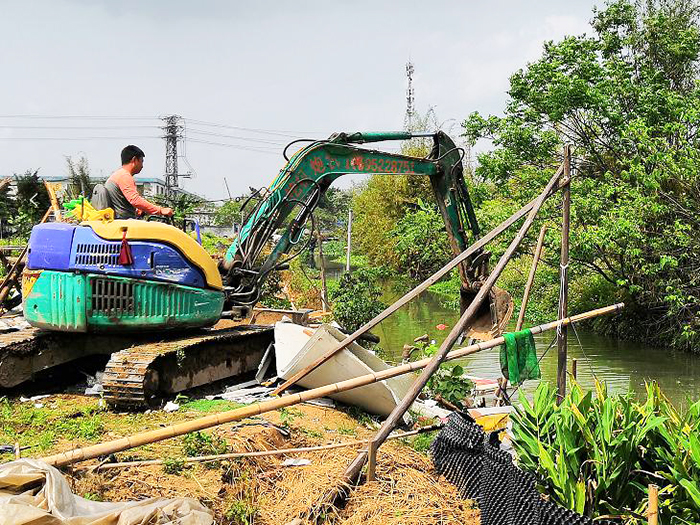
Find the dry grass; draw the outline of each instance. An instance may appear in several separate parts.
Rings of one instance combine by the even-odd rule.
[[[345,509],[341,513],[342,525],[386,524],[390,525],[456,524],[479,525],[479,512],[473,503],[462,499],[454,486],[433,474],[429,460],[424,456],[406,448],[390,444],[381,449],[378,459],[377,479],[362,485],[354,490]]]
[[[289,456],[311,460],[311,465],[299,467],[283,467],[285,456],[256,457],[205,464],[181,464],[170,471],[163,465],[150,465],[93,473],[77,473],[69,479],[76,494],[104,501],[127,501],[153,497],[189,497],[197,499],[213,510],[217,524],[267,524],[284,525],[298,517],[305,519],[313,510],[332,524],[478,524],[478,511],[472,510],[470,503],[461,500],[453,487],[435,476],[429,459],[406,444],[393,440],[379,450],[377,480],[349,491],[348,505],[339,510],[325,505],[328,493],[338,486],[343,472],[355,457],[359,446]],[[206,432],[219,441],[225,441],[231,451],[252,451],[310,446],[366,439],[373,434],[366,416],[358,420],[339,410],[300,404],[285,411],[272,412],[231,425],[225,425]],[[98,410],[102,430],[96,439],[76,438],[77,443],[60,435],[35,456],[67,449],[79,443],[112,439],[146,428],[152,428],[199,416],[206,412],[229,409],[225,402],[197,402],[176,413],[124,414]],[[29,414],[29,428],[36,429],[40,420],[49,426],[70,412],[78,424],[94,416],[96,400],[78,396],[54,396],[44,401],[46,408]],[[162,458],[176,461],[183,456],[183,438],[176,438],[117,454],[117,460]],[[12,412],[17,420],[16,432],[23,431],[20,441],[27,438],[23,418]],[[260,426],[267,422],[287,427],[288,437],[274,428]],[[22,404],[22,410],[29,410],[30,404]]]

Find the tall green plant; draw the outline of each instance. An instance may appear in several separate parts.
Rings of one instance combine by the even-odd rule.
[[[632,394],[609,396],[603,384],[597,383],[595,392],[584,393],[575,382],[560,406],[556,405],[557,395],[550,383],[542,382],[530,402],[524,395],[513,419],[514,444],[519,465],[536,476],[540,489],[561,505],[593,517],[604,515],[622,516],[632,523],[644,514],[648,484],[653,483],[662,485],[661,523],[698,523],[700,519],[700,445],[696,435],[700,421],[700,401],[681,417],[655,383],[647,384],[647,398],[641,403],[635,402]]]

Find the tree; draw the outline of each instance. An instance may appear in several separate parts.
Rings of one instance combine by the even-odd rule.
[[[81,156],[76,162],[70,156],[66,156],[67,166],[69,178],[67,196],[69,200],[81,197],[90,198],[95,184],[91,180],[88,162],[85,156]]]
[[[38,170],[33,171],[29,170],[22,175],[15,174],[17,189],[15,203],[17,212],[12,221],[12,225],[16,229],[18,234],[24,236],[28,235],[32,227],[40,221],[48,209],[51,205],[49,197],[43,182],[38,178]]]
[[[502,117],[473,114],[464,122],[465,134],[472,143],[481,137],[493,140],[494,150],[479,157],[478,176],[494,186],[498,198],[522,203],[535,196],[560,160],[561,146],[569,141],[575,145],[575,173],[572,182],[572,260],[595,274],[608,284],[603,302],[624,298],[629,304],[624,318],[606,326],[619,334],[671,342],[678,347],[692,348],[700,342],[700,236],[694,234],[700,224],[700,95],[697,79],[700,38],[697,2],[688,0],[660,0],[635,3],[629,0],[615,0],[593,15],[591,36],[581,35],[545,44],[542,57],[514,74],[510,80],[509,100]]]
[[[421,202],[437,211],[434,194],[428,177],[424,176],[403,174],[397,175],[377,174],[372,176],[354,193],[352,205],[355,214],[353,228],[353,241],[360,251],[368,257],[370,263],[376,266],[386,266],[399,270],[401,266],[401,256],[396,249],[396,226],[407,215],[418,209]],[[427,138],[415,138],[401,143],[400,154],[418,157],[425,157],[431,152],[432,140]],[[423,131],[436,129],[439,125],[433,109],[429,109],[424,115],[416,114],[409,131]],[[434,234],[439,237],[439,230],[435,230]],[[444,223],[439,226],[444,229]]]

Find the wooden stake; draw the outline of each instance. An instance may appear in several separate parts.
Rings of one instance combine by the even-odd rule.
[[[327,283],[326,284],[325,264],[323,250],[323,241],[320,230],[320,226],[317,226],[316,232],[317,234],[317,240],[319,251],[320,266],[321,288],[321,293],[322,309],[326,312],[330,311],[330,306],[328,302]]]
[[[542,254],[544,238],[547,228],[545,224],[541,228],[530,271],[525,287],[521,306],[516,326],[516,331],[521,331],[524,320],[526,308],[529,300],[530,293],[534,280],[537,267]]]
[[[244,419],[300,403],[350,390],[418,370],[427,366],[432,358],[424,359],[328,385],[235,409],[172,425],[138,433],[108,442],[71,450],[41,458],[42,461],[55,466],[63,466],[105,455],[156,442],[212,427]],[[532,333],[536,334],[555,329],[559,326],[619,311],[625,304],[620,303],[530,328]],[[445,361],[460,358],[503,344],[505,340],[503,336],[485,342],[481,342],[450,352],[445,357]]]
[[[306,367],[297,373],[273,391],[273,395],[277,395],[297,382],[337,353],[348,346],[366,332],[370,330],[419,295],[461,263],[471,256],[501,234],[516,222],[530,212],[537,198],[526,205],[484,236],[423,282],[384,310],[379,314]]]
[[[564,148],[564,175],[563,179],[564,185],[563,191],[562,214],[561,254],[560,271],[560,293],[558,314],[560,318],[566,317],[568,309],[568,275],[569,253],[570,207],[570,178],[571,156],[571,146],[567,144]],[[562,326],[557,333],[558,360],[557,367],[557,402],[561,403],[566,394],[566,381],[567,359],[567,328]]]
[[[54,217],[56,222],[62,222],[61,212],[56,195],[55,186],[51,183],[44,181],[44,184],[50,200],[52,210],[54,211]]]
[[[575,382],[577,379],[577,359],[575,358],[573,359],[572,360],[572,376]]]
[[[368,458],[367,481],[375,481],[376,466],[377,442],[371,438],[368,442],[367,452]]]
[[[561,170],[557,170],[556,174],[552,177],[543,191],[536,200],[535,204],[528,214],[527,218],[485,282],[479,289],[476,295],[429,363],[423,370],[404,397],[387,418],[372,439],[374,446],[378,449],[389,434],[395,427],[416,399],[430,378],[434,374],[445,359],[450,350],[464,331],[470,326],[482,303],[488,296],[492,288],[507,264],[526,235],[540,209],[557,183],[561,175]],[[367,453],[360,453],[346,470],[344,476],[346,480],[356,480],[367,458]]]
[[[658,493],[659,487],[651,483],[648,487],[649,500],[647,516],[649,525],[658,525]]]

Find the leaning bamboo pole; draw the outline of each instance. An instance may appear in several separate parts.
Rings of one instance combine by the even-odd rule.
[[[526,310],[529,300],[530,293],[534,280],[539,261],[542,253],[545,233],[546,233],[547,225],[542,225],[539,235],[530,270],[524,291],[520,310],[515,330],[518,331],[522,329]]]
[[[562,172],[561,167],[552,177],[543,191],[537,198],[535,204],[513,239],[485,281],[480,287],[474,298],[450,332],[428,364],[423,370],[401,401],[384,421],[380,428],[372,439],[373,445],[369,447],[369,454],[371,461],[368,478],[373,478],[374,474],[372,468],[376,463],[373,456],[389,434],[396,426],[418,397],[432,376],[438,369],[451,349],[460,337],[471,325],[482,303],[487,297],[504,269],[527,234],[534,221],[537,214],[557,184]],[[367,459],[366,453],[360,453],[347,469],[344,476],[348,479],[355,479],[359,474]]]
[[[361,446],[367,444],[367,440],[354,440],[350,441],[314,446],[294,448],[287,448],[257,451],[228,453],[222,454],[199,456],[183,458],[182,463],[194,463],[232,459],[276,456],[301,454],[311,452],[323,451]],[[163,464],[167,460],[157,459],[144,460],[114,463],[106,463],[87,468],[90,472],[114,469],[127,468],[141,466]],[[432,432],[443,428],[443,423],[426,426],[414,430],[391,434],[386,440],[392,440],[405,438],[428,432]]]
[[[492,230],[474,243],[427,279],[392,304],[376,316],[303,369],[298,372],[273,391],[273,395],[278,395],[286,389],[295,384],[309,373],[355,341],[363,334],[368,331],[426,290],[452,270],[505,231],[511,226],[530,212],[539,199],[535,198]],[[559,168],[556,175],[561,175],[563,168]],[[553,187],[550,192],[557,191],[558,187]]]
[[[361,387],[424,368],[432,361],[430,357],[421,360],[328,385],[267,401],[169,426],[139,433],[108,442],[75,449],[45,457],[39,459],[51,465],[62,466],[114,453],[212,427],[244,419],[304,402]],[[579,321],[616,312],[623,307],[623,303],[594,310],[534,327],[530,329],[534,335]],[[491,340],[474,344],[451,352],[446,356],[445,360],[456,359],[504,344],[503,336]]]

